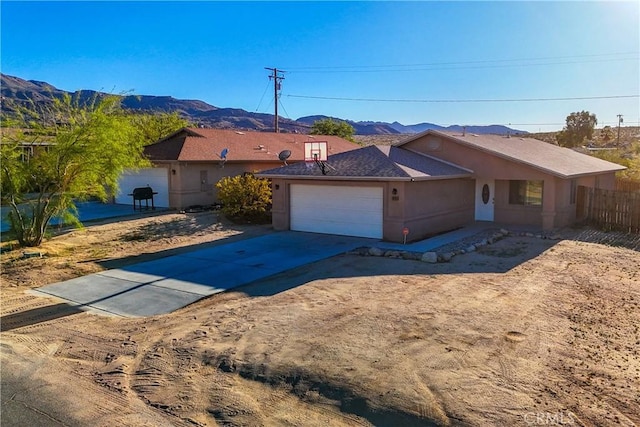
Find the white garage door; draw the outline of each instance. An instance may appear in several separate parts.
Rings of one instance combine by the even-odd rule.
[[[154,195],[154,206],[159,207],[169,207],[168,169],[164,168],[144,168],[137,170],[125,170],[119,179],[119,184],[120,190],[114,201],[119,204],[133,204],[133,200],[131,194],[134,188],[150,186],[158,194]]]
[[[290,188],[290,230],[375,238],[382,238],[383,231],[383,187],[356,187],[292,184]]]

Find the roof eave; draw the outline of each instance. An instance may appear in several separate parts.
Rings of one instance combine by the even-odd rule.
[[[399,147],[422,137],[429,134],[434,130],[430,129],[429,129],[424,131],[408,137],[394,144],[394,146]]]
[[[311,175],[297,175],[275,174],[270,174],[256,173],[255,176],[261,178],[299,180],[321,180],[360,181],[372,181],[383,182],[387,181],[400,182],[430,181],[452,179],[471,178],[471,174],[449,175],[442,176],[400,177],[395,177],[345,176],[341,176],[325,175],[321,176]]]
[[[561,177],[568,179],[573,179],[587,176],[591,176],[618,172],[622,171],[627,169],[627,167],[621,166],[619,168],[615,168],[613,169],[594,172],[579,173],[579,174],[564,175]]]
[[[447,161],[418,151],[405,148],[403,149],[407,151],[408,151],[427,158],[452,166],[461,170],[463,170],[471,174],[475,172],[474,171],[470,169],[461,166],[452,162]]]
[[[170,139],[174,137],[182,132],[186,132],[187,133],[191,136],[203,136],[195,132],[193,128],[184,127],[166,136],[151,144],[149,145],[152,145],[160,143]]]

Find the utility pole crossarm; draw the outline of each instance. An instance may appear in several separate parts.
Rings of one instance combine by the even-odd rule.
[[[269,77],[270,80],[273,80],[274,84],[274,106],[275,104],[274,113],[274,131],[279,134],[278,113],[278,104],[279,92],[281,88],[281,81],[284,80],[284,76],[280,75],[285,72],[274,68],[265,67],[266,70],[272,71],[272,73]]]

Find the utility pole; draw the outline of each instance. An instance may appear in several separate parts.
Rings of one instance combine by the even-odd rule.
[[[276,68],[271,68],[265,67],[266,70],[272,71],[272,73],[269,77],[270,80],[273,80],[274,84],[274,103],[275,107],[274,116],[274,131],[279,134],[278,113],[278,102],[279,92],[281,88],[281,81],[284,80],[284,76],[280,75],[285,72]]]
[[[621,124],[623,121],[623,115],[619,114],[617,115],[618,119],[618,123],[617,142],[617,146],[619,149],[620,143],[620,128]]]

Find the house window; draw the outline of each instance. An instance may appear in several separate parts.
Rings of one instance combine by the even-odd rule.
[[[570,204],[575,204],[576,202],[577,185],[577,181],[574,179],[570,181]]]
[[[24,163],[28,163],[30,160],[34,155],[34,151],[32,146],[22,146],[21,161]]]
[[[509,184],[509,204],[535,206],[542,206],[543,181],[511,180]]]

